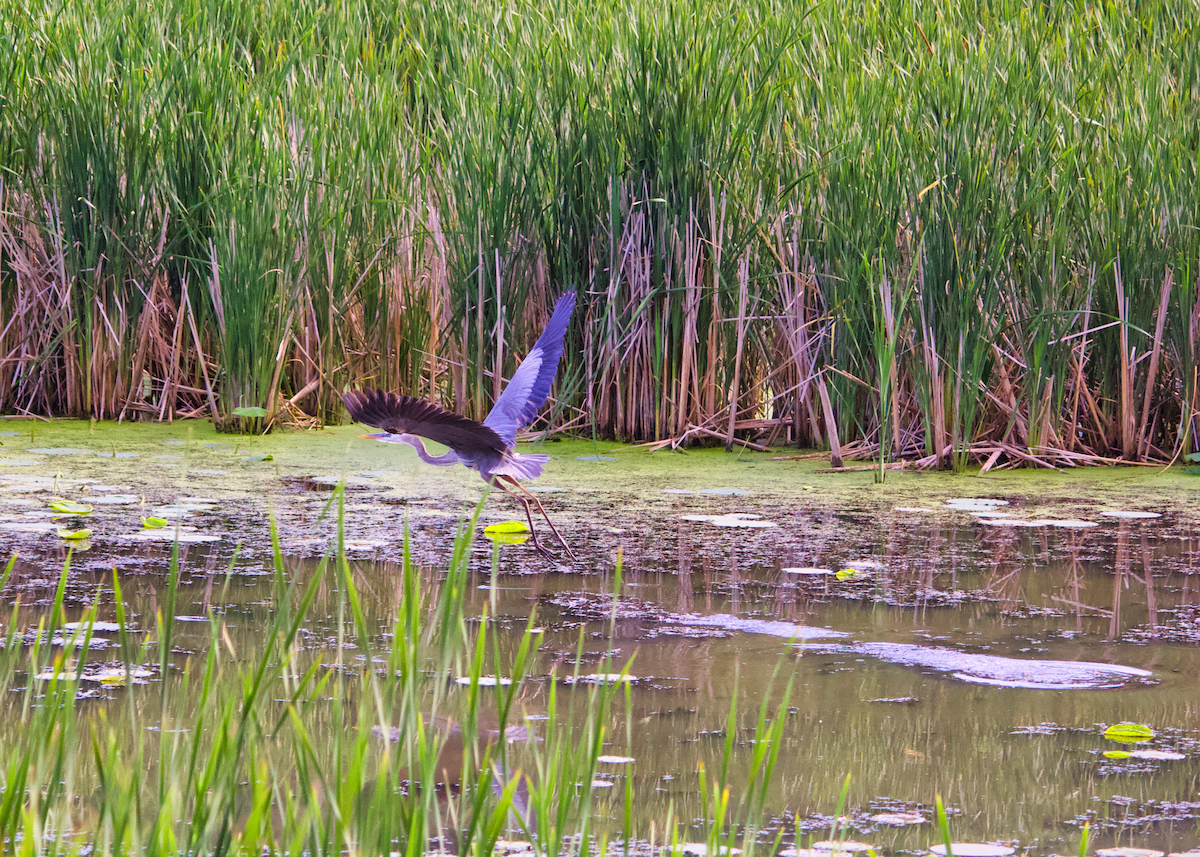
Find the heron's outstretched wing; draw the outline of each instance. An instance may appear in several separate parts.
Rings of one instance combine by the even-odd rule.
[[[460,453],[504,452],[506,445],[502,438],[491,428],[474,420],[446,411],[431,402],[405,395],[365,388],[343,394],[343,400],[351,416],[355,420],[394,434],[413,434],[442,444]]]
[[[532,420],[547,400],[563,349],[563,339],[576,302],[575,292],[566,292],[557,301],[550,319],[538,340],[518,368],[482,423],[494,430],[508,444],[514,443],[517,431]]]

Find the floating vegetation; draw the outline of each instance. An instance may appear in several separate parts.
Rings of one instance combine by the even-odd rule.
[[[142,526],[146,529],[160,529],[167,526],[170,522],[166,518],[153,516],[148,516],[141,519]]]
[[[343,546],[346,551],[356,553],[373,551],[386,546],[387,540],[380,538],[352,538],[354,539],[344,539]]]
[[[898,827],[923,824],[928,823],[928,819],[919,813],[913,812],[885,812],[870,816],[870,820],[876,823],[881,824]]]
[[[788,567],[781,569],[783,573],[800,576],[812,576],[816,577],[825,576],[833,576],[834,572],[829,569],[814,567]]]
[[[1104,757],[1113,760],[1122,760],[1131,759],[1155,761],[1176,761],[1186,759],[1187,755],[1180,752],[1160,750],[1137,750],[1131,751],[1113,750],[1103,752]]]
[[[58,525],[51,522],[40,523],[36,522],[27,523],[21,522],[0,522],[0,530],[16,533],[41,533],[56,532],[58,529]]]
[[[1154,512],[1129,510],[1128,511],[1117,510],[1113,511],[1102,511],[1100,516],[1121,519],[1153,519],[1161,517],[1161,513]]]
[[[243,462],[250,463],[267,462],[274,461],[273,455],[264,453],[260,453],[244,457],[241,459]]]
[[[1071,529],[1081,529],[1098,527],[1098,523],[1089,521],[1070,519],[1040,519],[1033,521],[1031,525]]]
[[[897,506],[892,508],[894,512],[905,514],[929,514],[934,513],[935,510],[926,507],[908,506]]]
[[[683,520],[708,523],[715,526],[733,528],[771,528],[779,526],[773,522],[761,520],[761,515],[746,513],[731,513],[720,515],[683,515]]]
[[[600,685],[633,682],[637,680],[629,674],[613,673],[598,673],[583,675],[566,675],[561,678],[562,683],[568,685],[582,684],[593,685]]]
[[[943,844],[930,846],[930,851],[940,857],[947,857],[951,855],[955,857],[1007,857],[1015,853],[1015,847],[985,843],[951,843],[949,848]]]
[[[1116,847],[1110,848],[1097,849],[1095,852],[1095,857],[1164,857],[1164,852],[1160,850],[1132,847]]]
[[[522,544],[530,539],[530,529],[525,522],[510,520],[489,525],[484,530],[485,537],[498,544]]]
[[[129,680],[134,684],[146,684],[146,679],[154,675],[153,671],[139,667],[128,667],[116,665],[89,667],[81,674],[74,669],[58,666],[38,673],[33,677],[39,681],[89,681],[108,686],[124,686]]]
[[[1106,739],[1122,743],[1138,743],[1151,740],[1156,736],[1151,727],[1141,724],[1125,722],[1107,727],[1104,733]]]
[[[100,505],[132,505],[142,503],[142,497],[131,494],[106,494],[92,498],[89,498],[93,504]]]
[[[669,489],[662,489],[662,493],[673,495],[693,495],[695,491],[687,489]]]
[[[63,514],[78,515],[89,515],[93,510],[93,506],[88,504],[84,504],[63,500],[55,500],[48,504],[50,509],[55,512]]]
[[[222,476],[227,474],[227,471],[218,469],[193,469],[188,472],[195,475],[216,476]]]
[[[707,489],[700,489],[697,493],[704,495],[717,496],[747,496],[753,493],[749,490],[738,488],[709,488]]]
[[[476,684],[481,687],[492,687],[509,686],[513,683],[511,679],[492,675],[482,675],[476,678],[471,676],[460,676],[455,678],[455,683],[465,686]]]
[[[1152,678],[1151,671],[1129,666],[1073,661],[1041,660],[1024,660],[993,655],[961,652],[941,647],[891,643],[861,643],[850,647],[851,652],[868,654],[889,662],[932,669],[963,681],[1012,688],[1041,689],[1098,689],[1122,687],[1134,682],[1144,682]]]
[[[48,448],[30,448],[24,451],[34,454],[58,456],[81,455],[91,455],[96,453],[96,450],[85,448],[54,447]]]
[[[855,853],[873,850],[875,848],[871,844],[852,840],[824,840],[813,843],[810,847],[816,851],[846,853]]]
[[[159,541],[170,542],[177,541],[182,544],[220,542],[221,536],[214,534],[198,532],[194,527],[179,526],[171,528],[145,529],[125,536],[133,540],[148,541]]]
[[[95,454],[99,457],[125,459],[136,458],[141,455],[138,453],[126,451],[100,451]]]
[[[633,757],[616,755],[601,755],[597,757],[596,761],[601,764],[627,765],[632,764],[637,760]]]
[[[94,633],[115,633],[120,631],[122,627],[119,623],[114,622],[95,620],[97,621],[71,622],[67,622],[62,625],[63,631],[73,631],[83,629],[89,629]],[[128,628],[126,630],[132,631],[136,629]]]
[[[57,528],[57,534],[61,539],[73,541],[76,540],[85,540],[91,537],[92,533],[91,529],[81,529],[75,530],[64,528]]]
[[[945,501],[945,506],[956,510],[975,511],[984,511],[996,508],[1011,505],[1008,500],[996,498],[952,498]]]

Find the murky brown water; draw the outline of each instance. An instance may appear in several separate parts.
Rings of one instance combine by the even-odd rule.
[[[1011,840],[1044,853],[1076,850],[1082,822],[1091,821],[1093,843],[1146,845],[1181,851],[1200,845],[1200,578],[1195,567],[1200,531],[1178,488],[1144,504],[1095,499],[1095,484],[936,481],[874,491],[864,480],[833,501],[799,490],[823,478],[809,474],[744,495],[661,494],[670,483],[660,472],[632,503],[598,477],[558,474],[565,491],[542,495],[582,558],[568,572],[523,546],[494,547],[478,538],[471,607],[492,614],[510,649],[533,611],[544,630],[539,663],[521,701],[536,726],[552,676],[603,671],[631,660],[631,696],[613,712],[607,752],[637,759],[629,766],[613,765],[597,795],[599,818],[619,832],[630,778],[634,830],[701,815],[699,762],[711,773],[722,764],[730,706],[736,702],[731,781],[748,777],[760,704],[774,711],[791,680],[782,751],[766,801],[775,824],[825,837],[847,773],[851,776],[847,815],[854,836],[888,849],[917,849],[939,840],[930,824],[895,829],[870,818],[885,811],[918,810],[928,819],[936,795],[952,809],[952,834],[961,841]],[[169,546],[134,540],[127,520],[181,494],[216,496],[186,519],[197,531],[221,534],[217,543],[184,545],[180,613],[201,618],[209,605],[223,616],[236,657],[252,661],[272,606],[265,507],[204,468],[157,491],[134,484],[144,503],[96,513],[94,547],[75,557],[67,601],[75,611],[109,590],[112,568],[120,570],[134,624],[149,628],[162,591]],[[430,586],[436,580],[463,503],[438,504],[421,472],[405,465],[393,471],[366,471],[348,493],[346,519],[357,583],[382,648],[395,615],[401,518],[406,515]],[[332,537],[332,521],[318,518],[329,489],[276,469],[273,499],[291,575],[304,581]],[[8,592],[20,595],[28,625],[52,598],[66,547],[53,538],[11,529],[0,534],[21,556]],[[942,502],[965,486],[1012,502],[992,510],[1022,518],[1083,518],[1096,527],[999,526]],[[1106,759],[1105,726],[1127,720],[1150,725],[1159,736],[1147,748],[1178,752],[1184,759]],[[322,589],[303,645],[327,663],[337,658],[333,584]],[[46,492],[12,490],[0,512],[17,524],[34,522]],[[176,641],[179,660],[209,646],[209,625],[184,621]],[[774,528],[743,529],[684,519],[689,514],[758,514]],[[1121,519],[1098,513],[1123,506],[1161,510],[1160,519]],[[823,639],[792,639],[798,625],[838,632]],[[1091,673],[1073,662],[1121,666],[1126,671]],[[621,558],[620,604],[611,620],[618,553]],[[492,500],[488,520],[515,516]],[[124,689],[98,690],[95,708]],[[704,483],[692,461],[687,485]],[[720,483],[754,485],[722,473]],[[135,692],[153,699],[154,681]],[[904,503],[934,511],[896,511]],[[1019,671],[1028,661],[1057,662]]]

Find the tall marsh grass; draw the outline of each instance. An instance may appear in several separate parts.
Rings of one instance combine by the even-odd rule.
[[[325,5],[307,0],[178,0],[150,7],[127,0],[52,0],[5,5],[0,24],[0,410],[153,419],[206,414],[235,428],[234,407],[263,406],[275,418],[337,419],[339,390],[360,382],[407,389],[477,416],[486,410],[564,288],[582,293],[550,423],[631,440],[716,436],[831,447],[837,457],[916,458],[929,465],[1162,461],[1196,449],[1200,252],[1200,56],[1195,3],[857,3],[800,5],[754,0],[737,6],[670,2],[481,4],[474,0]]]

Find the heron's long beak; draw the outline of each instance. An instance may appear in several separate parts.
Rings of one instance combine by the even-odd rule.
[[[378,439],[387,436],[387,433],[376,433],[372,434],[364,434],[359,436],[360,438],[367,439]]]

